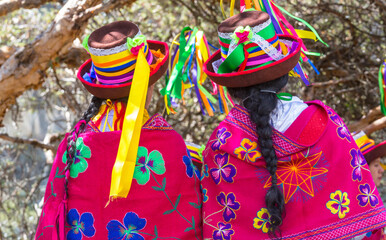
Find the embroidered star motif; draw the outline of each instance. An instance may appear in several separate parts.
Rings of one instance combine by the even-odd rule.
[[[329,171],[325,168],[319,167],[320,168],[315,167],[319,160],[323,152],[318,152],[318,153],[306,156],[302,153],[291,155],[291,159],[288,161],[278,161],[276,174],[277,178],[278,185],[282,185],[284,198],[286,204],[292,197],[296,191],[301,190],[306,193],[312,197],[314,197],[313,178]],[[271,178],[270,176],[264,186],[264,188],[269,188],[271,185]]]

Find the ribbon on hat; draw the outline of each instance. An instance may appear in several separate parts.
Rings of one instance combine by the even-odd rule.
[[[132,82],[130,93],[127,104],[118,151],[115,163],[112,172],[110,192],[110,200],[117,198],[126,198],[130,190],[136,163],[137,154],[140,135],[143,122],[144,108],[146,100],[148,85],[148,81],[150,74],[150,67],[146,59],[144,51],[144,46],[138,52],[136,66]],[[134,44],[130,46],[141,46],[140,40],[136,41],[134,40]]]
[[[246,48],[246,44],[253,43],[260,47],[266,54],[274,60],[277,61],[285,57],[288,53],[284,55],[279,51],[271,44],[261,36],[258,34],[260,33],[264,35],[267,40],[269,38],[266,36],[275,36],[275,32],[268,27],[271,23],[271,19],[268,19],[267,21],[252,28],[249,26],[244,27],[240,26],[235,29],[234,33],[223,33],[219,32],[220,38],[229,39],[231,40],[228,51],[226,59],[221,64],[218,69],[218,73],[229,73],[234,71],[238,68],[240,69],[237,71],[243,71],[246,65],[248,58],[249,53]],[[267,61],[262,64],[269,64],[271,61]]]
[[[274,27],[277,34],[287,34],[298,37],[304,39],[311,39],[318,40],[328,47],[328,44],[322,40],[315,29],[308,23],[306,21],[291,14],[283,8],[278,5],[272,0],[240,0],[240,12],[249,11],[254,9],[268,13],[272,21]],[[314,70],[316,74],[320,73],[310,59],[308,59],[307,55],[319,56],[322,54],[315,52],[309,52],[303,42],[301,42],[301,49],[302,49],[300,61],[290,73],[291,76],[296,76],[300,77],[306,85],[309,85],[308,79],[307,75],[303,69],[300,64],[304,64],[302,63],[307,61]],[[296,29],[288,22],[283,13],[296,20],[299,21],[309,28],[311,30],[302,30]],[[235,0],[230,0],[230,16],[234,15]],[[223,4],[223,0],[220,0],[220,5],[223,16],[226,17]]]
[[[379,70],[378,79],[379,86],[380,92],[380,101],[381,111],[386,117],[386,104],[385,106],[386,101],[385,97],[386,87],[386,59],[381,65]]]

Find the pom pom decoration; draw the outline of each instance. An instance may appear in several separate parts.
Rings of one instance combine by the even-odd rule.
[[[233,103],[225,87],[217,85],[216,83],[212,82],[213,92],[209,93],[203,86],[208,76],[203,71],[203,65],[210,55],[210,51],[205,34],[197,28],[192,29],[189,27],[185,27],[180,34],[175,37],[170,47],[170,63],[169,68],[165,77],[166,87],[160,91],[164,98],[167,114],[176,113],[177,103],[179,98],[184,104],[184,96],[185,90],[190,89],[196,94],[202,114],[205,115],[213,116],[215,111],[214,104],[217,104],[217,99],[211,95],[218,95],[220,112],[228,113],[229,109],[226,102],[227,100],[233,107]]]
[[[286,34],[298,37],[302,39],[312,39],[316,42],[318,40],[327,46],[329,45],[323,41],[320,37],[315,29],[308,23],[302,19],[295,16],[286,11],[286,10],[278,5],[272,0],[240,0],[240,12],[248,11],[253,10],[251,9],[265,12],[269,14],[274,27],[277,34]],[[306,55],[319,56],[322,54],[314,52],[309,52],[303,42],[301,47],[301,49],[302,47],[301,57],[298,64],[295,67],[290,73],[290,76],[296,76],[300,77],[306,85],[309,85],[308,77],[302,68],[301,63],[308,62],[314,70],[317,75],[319,72],[311,61]],[[308,27],[312,31],[295,29],[287,20],[284,16],[283,13],[296,20],[301,22]],[[230,16],[234,15],[235,0],[230,0]],[[220,0],[220,5],[224,18],[226,17],[223,4],[223,0]]]

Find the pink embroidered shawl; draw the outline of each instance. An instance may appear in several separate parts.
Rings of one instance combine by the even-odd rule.
[[[142,129],[139,145],[137,161],[132,186],[127,198],[112,201],[106,207],[109,197],[111,174],[116,157],[121,131],[107,132],[87,132],[80,135],[76,143],[77,152],[76,159],[71,168],[68,186],[69,198],[67,203],[63,202],[64,190],[64,176],[66,141],[64,140],[60,145],[51,171],[46,190],[43,209],[36,234],[36,239],[107,239],[111,240],[126,239],[202,239],[201,222],[201,197],[196,169],[192,163],[184,141],[161,116],[157,114],[148,120]]]
[[[285,216],[280,228],[283,239],[346,239],[378,229],[386,225],[386,212],[365,160],[340,117],[331,109],[319,101],[311,102],[284,134],[275,130],[273,136],[274,146],[278,159],[277,175],[279,188],[283,191],[285,202]],[[250,121],[248,112],[240,106],[235,106],[226,118],[221,122],[212,135],[203,154],[204,162],[202,175],[203,207],[203,223],[204,239],[270,239],[267,233],[270,222],[265,202],[266,191],[271,185],[271,180],[258,146],[255,125]]]

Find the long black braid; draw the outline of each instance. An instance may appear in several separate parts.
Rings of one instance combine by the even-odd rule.
[[[276,237],[277,232],[280,234],[279,226],[281,225],[284,212],[284,200],[283,195],[277,185],[277,178],[276,174],[277,166],[277,157],[273,146],[272,133],[272,127],[270,123],[270,115],[277,105],[278,99],[275,93],[281,90],[288,83],[288,74],[275,80],[249,87],[239,88],[229,88],[229,92],[232,97],[242,100],[242,105],[246,108],[250,115],[250,119],[256,124],[256,130],[258,137],[258,141],[262,155],[264,158],[266,163],[266,167],[269,172],[272,179],[272,184],[266,194],[265,199],[267,209],[271,217],[269,231],[272,237]],[[269,90],[274,92],[265,92],[260,90]]]
[[[94,96],[92,99],[90,104],[88,108],[84,113],[80,121],[79,127],[73,129],[67,138],[67,155],[66,153],[67,160],[67,164],[65,168],[65,172],[69,171],[74,161],[76,154],[76,142],[79,134],[81,134],[85,129],[86,125],[90,120],[90,119],[98,113],[101,106],[104,100],[105,99],[101,99]],[[68,197],[68,181],[67,174],[65,174],[65,192],[67,199]]]

